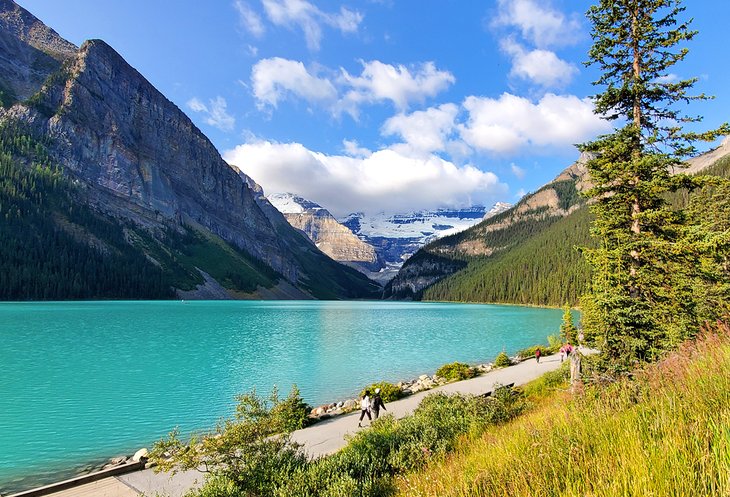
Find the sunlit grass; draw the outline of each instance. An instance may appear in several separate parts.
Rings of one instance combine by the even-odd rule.
[[[730,331],[727,326],[719,326],[715,333],[708,334],[640,374],[633,380],[587,391],[579,397],[571,398],[563,394],[556,394],[527,414],[505,425],[489,428],[483,436],[462,445],[461,450],[442,463],[430,465],[421,472],[400,478],[400,495],[477,496],[527,495],[548,496],[730,496]]]

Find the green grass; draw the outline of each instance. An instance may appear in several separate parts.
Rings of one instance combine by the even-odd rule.
[[[464,444],[457,454],[400,480],[399,495],[478,496],[516,495],[563,496],[681,496],[705,496],[730,495],[730,328],[721,325],[716,333],[709,333],[629,380],[602,387],[591,388],[573,399],[564,393],[555,393],[529,413],[505,425],[488,429],[484,435]],[[550,377],[539,390],[544,391],[563,379]]]

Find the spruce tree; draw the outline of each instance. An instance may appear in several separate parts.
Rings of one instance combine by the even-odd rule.
[[[690,21],[680,21],[685,9],[679,0],[601,0],[586,13],[592,25],[593,44],[586,64],[598,67],[601,75],[594,84],[604,89],[594,97],[595,112],[616,123],[614,132],[580,147],[596,157],[587,164],[594,186],[586,193],[592,200],[592,210],[595,216],[592,232],[599,248],[583,250],[593,271],[591,292],[582,300],[585,336],[602,350],[608,363],[620,370],[642,361],[652,360],[692,334],[698,324],[697,302],[692,293],[692,275],[681,269],[692,263],[692,253],[681,244],[685,221],[683,213],[672,209],[666,198],[667,193],[683,188],[696,188],[702,179],[674,173],[683,167],[683,159],[697,153],[696,141],[711,141],[728,132],[727,125],[702,133],[685,131],[683,125],[698,122],[702,118],[686,115],[680,105],[710,97],[690,93],[697,79],[674,80],[668,71],[687,56],[688,50],[683,45],[698,34],[689,28]]]
[[[560,334],[563,339],[566,343],[576,343],[577,329],[573,323],[573,319],[571,311],[570,306],[566,303],[564,307],[564,312],[560,329]]]

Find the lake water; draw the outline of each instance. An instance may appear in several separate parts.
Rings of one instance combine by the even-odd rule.
[[[456,360],[469,363],[490,362],[502,349],[508,353],[533,344],[546,342],[546,336],[558,333],[562,315],[561,310],[510,306],[424,303],[288,301],[167,301],[141,302],[0,303],[0,494],[66,476],[83,466],[148,446],[178,425],[183,433],[212,427],[217,420],[232,413],[235,395],[256,388],[258,393],[268,393],[275,384],[284,396],[295,382],[305,400],[313,405],[354,397],[362,386],[380,380],[396,382],[434,371],[439,365]]]

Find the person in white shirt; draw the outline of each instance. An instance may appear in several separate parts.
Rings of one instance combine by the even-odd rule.
[[[372,421],[370,410],[370,401],[369,392],[370,391],[366,390],[361,400],[361,413],[358,424],[358,427],[362,427],[361,423],[365,415],[367,415],[369,421]]]

